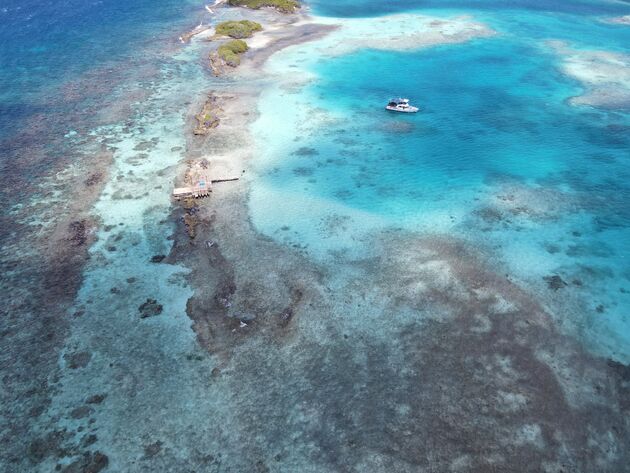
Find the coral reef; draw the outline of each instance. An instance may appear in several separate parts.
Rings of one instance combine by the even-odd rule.
[[[138,309],[140,313],[140,318],[146,318],[155,316],[161,314],[163,310],[163,306],[154,299],[148,298],[144,303],[140,305]]]
[[[570,100],[573,105],[590,105],[596,107],[614,109],[630,109],[630,55],[608,51],[575,49],[571,48],[565,43],[561,41],[548,41],[547,44],[558,54],[563,58],[562,70],[567,75],[581,82],[586,88],[585,93]]]
[[[610,18],[605,20],[605,22],[613,24],[623,25],[627,25],[626,26],[630,25],[630,15],[622,15],[622,16]]]

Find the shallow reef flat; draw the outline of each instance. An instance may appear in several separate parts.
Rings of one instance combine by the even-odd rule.
[[[315,17],[314,21],[323,24],[333,24],[337,26],[337,30],[322,41],[319,50],[321,54],[333,56],[348,54],[358,50],[368,48],[380,50],[402,51],[443,44],[462,43],[477,38],[489,37],[496,34],[491,28],[467,15],[455,16],[441,18],[419,14],[409,13],[402,13],[372,18],[350,19],[338,19],[322,17]]]
[[[624,446],[629,436],[626,373],[623,365],[592,357],[573,339],[559,333],[552,318],[532,294],[493,269],[490,253],[444,235],[422,236],[400,230],[374,233],[369,254],[360,259],[338,255],[335,263],[316,265],[299,249],[277,243],[253,231],[237,189],[224,188],[202,207],[202,230],[197,238],[211,238],[211,249],[198,240],[191,248],[187,234],[177,234],[174,254],[195,265],[190,284],[198,288],[187,307],[200,343],[218,360],[213,372],[214,416],[228,409],[233,423],[221,436],[247,432],[249,448],[228,460],[223,446],[222,464],[241,469],[259,465],[272,471],[362,471],[394,468],[405,473],[430,468],[448,471],[558,471],[565,467],[580,471],[622,471],[627,460]]]
[[[615,17],[604,20],[605,22],[618,25],[630,26],[630,15],[622,15],[624,16]]]
[[[585,105],[613,109],[630,109],[630,55],[608,51],[598,51],[578,49],[574,49],[565,43],[557,41],[551,41],[547,43],[562,57],[562,69],[564,73],[582,83],[586,90],[584,94],[571,98],[571,103],[575,105]]]

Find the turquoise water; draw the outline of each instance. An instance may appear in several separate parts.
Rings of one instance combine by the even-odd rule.
[[[630,141],[630,119],[623,109],[607,110],[569,105],[569,99],[584,92],[581,84],[561,72],[561,59],[545,42],[559,38],[578,48],[621,50],[630,39],[629,30],[605,25],[593,18],[509,11],[493,17],[486,9],[478,16],[501,34],[488,39],[405,52],[361,50],[353,54],[313,59],[300,47],[280,54],[273,66],[282,71],[298,66],[310,74],[302,85],[279,88],[263,100],[263,115],[255,128],[266,148],[250,205],[258,229],[301,248],[323,261],[339,250],[356,254],[369,252],[369,234],[387,228],[402,228],[419,232],[456,234],[475,245],[492,247],[507,270],[545,294],[544,278],[557,273],[579,285],[566,291],[568,300],[557,304],[556,313],[561,324],[572,327],[592,350],[626,361],[630,359],[630,325],[627,260],[630,250],[630,227],[628,169]],[[409,96],[422,112],[411,116],[390,115],[381,109],[390,95]],[[293,114],[293,133],[287,133],[286,125],[274,133],[273,121],[287,120],[286,113],[275,110],[276,103],[288,103],[302,112]],[[343,231],[331,232],[331,222],[345,221]],[[500,200],[507,195],[516,200],[506,207]],[[583,276],[595,267],[600,277]],[[575,300],[581,301],[581,310],[575,312]],[[441,10],[432,14],[455,14]]]
[[[630,328],[630,115],[624,102],[597,107],[572,103],[590,87],[567,74],[566,62],[583,60],[588,72],[599,66],[580,52],[629,54],[630,28],[603,22],[606,18],[630,13],[628,3],[585,1],[309,1],[315,21],[343,27],[328,36],[276,52],[259,72],[214,79],[206,66],[211,44],[200,37],[183,46],[176,37],[198,24],[243,14],[228,8],[211,17],[197,1],[105,2],[10,2],[0,8],[0,96],[2,292],[0,471],[142,471],[277,472],[560,471],[621,473],[628,471]],[[168,197],[186,159],[230,159],[230,153],[252,155],[241,183],[219,188],[199,209],[203,220],[197,240],[182,239],[180,215]],[[191,116],[210,89],[230,95],[252,81],[261,92],[249,139],[228,117],[204,143],[190,137]],[[445,44],[414,44],[408,33],[438,19],[452,23],[481,22],[496,33]],[[409,97],[422,111],[412,116],[389,114],[382,107],[395,94]],[[153,299],[160,313],[141,319],[141,307]],[[549,40],[563,40],[572,57]],[[197,262],[177,260],[193,251]]]

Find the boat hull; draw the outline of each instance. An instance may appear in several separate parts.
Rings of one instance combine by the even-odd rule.
[[[390,111],[402,113],[415,113],[419,111],[420,110],[416,107],[409,106],[408,108],[402,109],[395,107],[386,106],[385,108]]]

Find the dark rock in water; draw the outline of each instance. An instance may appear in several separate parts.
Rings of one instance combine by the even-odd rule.
[[[557,275],[552,275],[554,276],[547,276],[543,278],[547,283],[549,289],[556,291],[565,287],[568,285],[561,277]]]
[[[94,434],[90,434],[85,436],[84,436],[81,442],[82,447],[87,447],[93,444],[97,441],[97,436]]]
[[[287,327],[293,318],[296,312],[296,310],[302,299],[304,295],[302,289],[292,289],[291,299],[288,306],[281,312],[280,317],[280,327]]]
[[[102,403],[106,396],[105,394],[97,394],[91,396],[87,398],[85,402],[88,404],[98,404]]]
[[[88,406],[81,406],[76,408],[71,411],[70,416],[74,419],[81,419],[87,417],[91,414],[93,410]]]
[[[293,171],[294,175],[299,176],[305,177],[312,176],[314,172],[315,171],[311,168],[307,167],[298,167],[293,169]]]
[[[314,156],[319,154],[319,152],[314,148],[304,147],[302,147],[290,154],[297,156]]]
[[[98,172],[97,173],[93,173],[86,179],[85,184],[88,188],[94,185],[100,183],[103,178],[103,177],[102,173]]]
[[[155,147],[155,143],[151,141],[143,141],[139,143],[133,148],[136,151],[144,151],[149,150]]]
[[[151,258],[151,262],[154,263],[159,263],[163,261],[166,257],[166,255],[156,255]]]
[[[45,458],[55,454],[60,449],[63,442],[67,439],[68,435],[66,431],[61,431],[57,431],[49,432],[42,437],[36,439],[29,444],[28,449],[28,455],[31,460],[35,462],[40,462]]]
[[[551,254],[555,254],[560,252],[561,248],[557,245],[555,244],[546,244],[545,247],[546,251]]]
[[[139,310],[141,314],[141,318],[145,318],[155,316],[163,312],[163,307],[160,303],[159,305],[156,300],[148,298],[143,304],[139,306]]]
[[[87,226],[85,220],[71,222],[69,226],[69,231],[70,235],[68,239],[71,242],[76,246],[81,246],[85,244],[87,240]]]
[[[66,466],[62,471],[64,473],[98,473],[108,466],[109,462],[108,457],[104,454],[98,451],[93,453],[85,453],[82,458],[79,459]]]
[[[292,308],[287,308],[280,316],[281,321],[281,325],[285,326],[289,323],[294,314]]]
[[[490,223],[499,222],[503,220],[503,216],[500,211],[494,208],[488,207],[484,207],[473,212],[485,222]]]
[[[144,446],[144,449],[145,457],[149,458],[154,456],[158,454],[161,450],[162,443],[161,441],[157,441],[155,442]]]
[[[611,359],[607,361],[608,366],[612,368],[615,373],[619,375],[622,380],[626,382],[630,382],[630,365],[626,365]]]
[[[77,353],[65,354],[64,356],[67,366],[72,369],[76,369],[85,367],[89,362],[91,358],[91,353],[87,352],[75,352]]]
[[[260,460],[256,463],[255,468],[256,473],[268,473],[271,471],[270,470],[264,462],[263,460]]]

